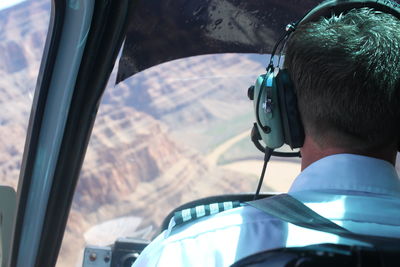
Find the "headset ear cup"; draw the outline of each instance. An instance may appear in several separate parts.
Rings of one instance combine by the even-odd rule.
[[[267,147],[273,149],[281,147],[284,143],[284,138],[282,130],[281,114],[279,106],[278,94],[275,81],[276,72],[268,72],[267,74],[259,76],[255,82],[254,91],[254,99],[253,101],[258,129],[261,137],[266,146]]]
[[[285,143],[289,145],[293,149],[302,147],[304,143],[304,130],[297,102],[297,97],[295,93],[294,86],[290,78],[288,71],[284,69],[285,70],[280,70],[276,77],[276,81],[278,92],[280,107],[282,121],[282,125],[284,136]]]

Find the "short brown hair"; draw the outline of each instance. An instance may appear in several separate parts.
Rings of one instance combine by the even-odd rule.
[[[295,86],[298,99],[299,107],[306,133],[312,135],[320,144],[324,144],[326,135],[333,137],[338,146],[351,146],[357,149],[366,149],[394,142],[399,135],[400,109],[400,20],[391,15],[373,10],[369,8],[352,9],[345,14],[335,15],[330,18],[323,18],[316,22],[311,22],[298,27],[288,41],[285,59],[285,66],[288,70]]]

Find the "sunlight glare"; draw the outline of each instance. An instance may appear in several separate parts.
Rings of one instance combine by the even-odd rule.
[[[1,0],[0,3],[0,10],[6,9],[10,7],[25,1],[27,0]]]

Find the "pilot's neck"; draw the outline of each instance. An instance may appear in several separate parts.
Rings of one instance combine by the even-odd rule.
[[[301,163],[301,170],[303,170],[313,163],[323,158],[331,155],[347,153],[345,154],[354,154],[372,157],[384,160],[390,162],[394,167],[396,160],[397,150],[394,146],[390,146],[386,148],[383,148],[378,151],[371,151],[365,152],[355,151],[350,149],[335,147],[327,147],[321,148],[313,139],[306,135],[303,147],[301,149],[302,160]]]

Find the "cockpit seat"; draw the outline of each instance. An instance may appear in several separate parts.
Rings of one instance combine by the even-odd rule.
[[[261,252],[247,257],[231,265],[231,267],[312,267],[335,267],[339,266],[344,267],[394,267],[399,265],[398,258],[400,250],[378,250],[373,248],[358,246],[353,246],[334,244],[320,244],[300,247],[283,248]]]

